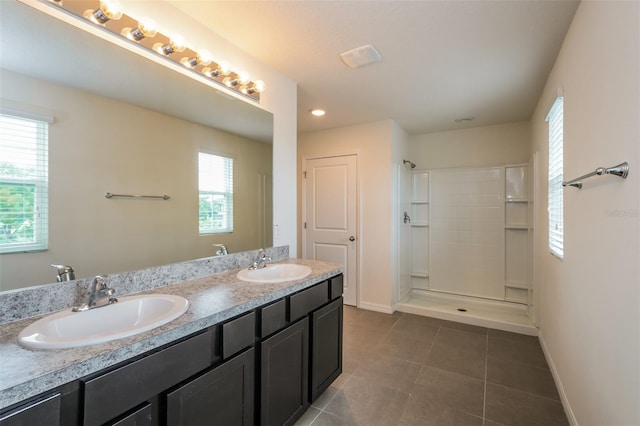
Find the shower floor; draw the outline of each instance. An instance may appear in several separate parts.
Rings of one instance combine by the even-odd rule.
[[[537,336],[537,329],[533,324],[528,314],[528,306],[514,303],[495,301],[436,292],[420,290],[413,290],[395,306],[397,311],[447,320],[533,336]]]

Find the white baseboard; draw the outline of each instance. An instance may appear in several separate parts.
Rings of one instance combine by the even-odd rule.
[[[579,426],[569,403],[568,399],[564,390],[561,379],[558,373],[552,358],[548,350],[544,337],[542,330],[539,330],[538,334],[538,338],[540,342],[544,355],[549,366],[551,372],[559,394],[564,410],[569,422],[573,426]]]
[[[394,312],[394,308],[391,306],[372,303],[364,302],[361,301],[360,305],[358,306],[359,308],[374,311],[388,314],[392,314]]]

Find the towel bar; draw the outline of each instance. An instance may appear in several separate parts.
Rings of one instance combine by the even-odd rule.
[[[169,200],[171,198],[167,195],[156,196],[152,195],[137,195],[119,194],[115,194],[108,192],[104,195],[106,196],[104,197],[109,199],[115,197],[137,198],[161,199],[165,200]]]
[[[582,187],[582,183],[581,181],[592,176],[597,175],[612,174],[618,176],[622,178],[627,178],[629,171],[629,166],[627,162],[620,163],[621,164],[608,168],[599,167],[594,171],[574,179],[567,181],[562,182],[562,187],[571,186],[581,189]]]

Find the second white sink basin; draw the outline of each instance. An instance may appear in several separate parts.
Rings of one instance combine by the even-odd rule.
[[[74,312],[70,309],[53,314],[36,321],[22,330],[18,336],[18,343],[26,348],[41,349],[61,349],[98,344],[130,336],[147,331],[165,324],[179,317],[187,311],[189,304],[188,300],[179,296],[163,294],[149,294],[147,295],[128,296],[119,298],[117,303],[81,312]]]
[[[301,279],[307,276],[311,273],[311,268],[305,265],[295,264],[268,264],[266,267],[253,270],[248,269],[244,269],[238,272],[237,277],[241,280],[249,282],[262,283],[273,283],[296,280]]]

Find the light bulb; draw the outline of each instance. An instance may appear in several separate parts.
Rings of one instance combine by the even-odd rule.
[[[209,67],[205,67],[202,71],[204,74],[211,78],[215,78],[219,76],[221,74],[219,68],[213,69]]]
[[[197,56],[198,63],[204,66],[209,65],[212,61],[212,57],[211,53],[206,50],[202,50]]]
[[[248,73],[243,71],[238,73],[238,79],[241,85],[242,84],[247,84],[249,81],[250,83],[250,77]]]
[[[231,71],[231,66],[228,62],[224,61],[223,61],[219,63],[219,69],[222,74],[225,75],[229,74]]]
[[[144,17],[139,20],[138,24],[138,28],[132,29],[127,27],[123,28],[121,34],[131,40],[136,42],[140,41],[146,37],[154,37],[157,33],[156,24],[152,19]]]
[[[83,13],[83,17],[84,17],[94,22],[94,23],[102,25],[112,19],[117,20],[121,18],[123,14],[122,6],[120,4],[117,0],[101,0],[99,9],[95,10],[88,9]]]
[[[199,53],[196,53],[196,56],[192,58],[184,57],[179,62],[186,67],[193,69],[198,65],[208,65],[212,62],[211,56],[209,52],[204,50]]]
[[[228,87],[233,87],[237,85],[238,85],[238,78],[226,77],[223,79],[223,83]]]
[[[170,55],[176,52],[182,52],[186,49],[186,44],[184,40],[181,36],[175,35],[170,38],[170,39],[168,44],[164,45],[161,43],[157,43],[153,45],[153,49],[157,52],[166,56]]]
[[[314,109],[310,111],[313,116],[319,117],[324,116],[326,112],[324,110],[318,109]]]
[[[263,92],[265,88],[265,84],[262,80],[258,80],[255,82],[249,82],[241,87],[241,92],[245,94],[251,95],[255,93],[259,93]]]

